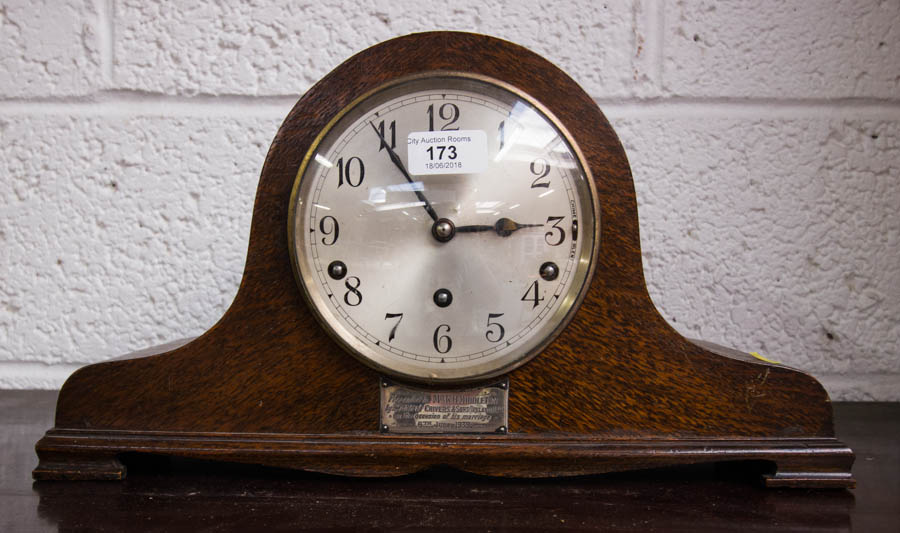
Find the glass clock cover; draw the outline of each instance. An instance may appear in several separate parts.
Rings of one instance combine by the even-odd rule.
[[[399,377],[428,382],[464,382],[496,376],[522,364],[546,346],[570,319],[584,295],[598,245],[598,214],[592,182],[578,150],[564,130],[537,102],[498,81],[458,74],[434,74],[401,80],[361,97],[334,118],[316,140],[299,169],[291,200],[289,243],[298,284],[326,331],[351,353],[373,367]]]

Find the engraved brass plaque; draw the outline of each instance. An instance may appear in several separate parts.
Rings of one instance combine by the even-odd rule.
[[[383,377],[381,383],[381,432],[400,433],[506,433],[508,428],[508,379],[488,385],[473,388],[455,389],[426,390],[399,384]]]

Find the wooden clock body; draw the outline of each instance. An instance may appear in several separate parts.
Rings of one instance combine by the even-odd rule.
[[[771,466],[764,475],[768,485],[851,487],[852,451],[834,438],[831,404],[821,385],[807,374],[706,343],[685,339],[668,325],[651,302],[643,279],[635,194],[629,166],[620,141],[592,99],[566,75],[544,59],[516,45],[485,36],[450,32],[434,32],[403,37],[379,44],[347,60],[307,92],[290,112],[274,139],[261,174],[253,214],[247,261],[237,297],[219,322],[199,338],[79,369],[65,384],[59,395],[55,425],[37,444],[36,479],[121,479],[126,475],[120,454],[137,452],[241,462],[360,476],[395,476],[440,464],[487,475],[538,477],[577,475],[668,465],[729,460],[762,460]],[[288,201],[298,168],[311,143],[332,117],[359,96],[397,77],[432,71],[463,71],[503,80],[542,102],[567,128],[582,151],[594,177],[600,210],[600,252],[585,300],[566,329],[543,353],[509,374],[509,433],[493,435],[398,435],[379,432],[379,373],[347,354],[321,329],[295,283],[287,242]]]

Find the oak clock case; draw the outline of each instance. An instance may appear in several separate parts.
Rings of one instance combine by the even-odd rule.
[[[459,74],[433,73],[394,82],[365,96],[340,113],[305,157],[293,189],[289,216],[288,242],[298,283],[324,329],[353,355],[377,369],[403,379],[436,383],[458,383],[494,377],[525,363],[553,339],[580,303],[595,251],[596,206],[585,166],[560,126],[525,95],[496,81]]]
[[[835,438],[830,402],[821,384],[805,373],[706,342],[683,338],[664,321],[650,301],[643,278],[634,186],[625,152],[601,111],[575,81],[545,59],[517,45],[483,35],[433,31],[389,40],[351,57],[311,88],[298,102],[276,134],[262,170],[254,207],[246,265],[237,296],[221,320],[203,335],[77,370],[60,390],[54,427],[37,443],[36,479],[123,479],[127,472],[121,457],[142,453],[231,461],[356,476],[397,476],[439,465],[495,476],[554,477],[713,461],[752,461],[768,486],[852,487],[853,452]],[[502,390],[504,426],[492,433],[382,431],[382,393],[388,385],[439,398],[447,391]],[[431,159],[456,131],[458,160]],[[550,145],[533,141],[544,134]]]

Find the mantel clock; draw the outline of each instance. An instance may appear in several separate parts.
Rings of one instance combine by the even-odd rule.
[[[570,476],[676,464],[745,460],[767,465],[762,473],[768,486],[851,487],[853,453],[834,437],[830,400],[820,384],[807,374],[722,347],[682,337],[667,324],[650,301],[643,277],[635,195],[629,166],[620,142],[596,104],[574,81],[542,57],[511,43],[482,35],[434,31],[397,38],[364,50],[335,69],[303,95],[277,132],[263,167],[254,208],[246,266],[237,296],[221,320],[200,337],[79,369],[66,383],[59,396],[55,426],[38,443],[37,479],[122,479],[126,472],[120,456],[133,452],[242,462],[356,476],[397,476],[440,464],[486,475],[530,477]]]

